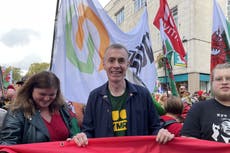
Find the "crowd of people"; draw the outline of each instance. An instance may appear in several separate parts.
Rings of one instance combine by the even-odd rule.
[[[88,146],[88,138],[112,137],[121,136],[156,135],[156,141],[161,144],[165,144],[169,141],[173,141],[174,137],[184,136],[185,137],[192,137],[200,139],[229,143],[230,137],[230,68],[230,64],[226,63],[217,65],[212,74],[212,86],[213,98],[205,91],[198,91],[191,95],[187,90],[185,85],[181,85],[178,89],[180,96],[172,96],[169,92],[161,94],[155,93],[151,95],[146,88],[132,83],[125,79],[126,72],[129,66],[128,51],[122,44],[112,44],[106,49],[103,61],[103,66],[109,80],[104,84],[90,92],[86,106],[84,109],[83,121],[79,125],[76,115],[72,111],[62,95],[60,88],[60,81],[56,75],[49,71],[43,71],[32,76],[25,81],[22,86],[10,92],[11,98],[9,103],[5,103],[4,107],[7,111],[0,130],[0,145],[7,145],[54,141],[59,141],[64,140],[69,141],[73,141],[79,146]]]
[[[197,91],[192,94],[188,91],[186,85],[181,85],[179,86],[178,91],[179,95],[177,97],[172,95],[171,91],[166,91],[162,93],[158,93],[158,92],[152,94],[155,106],[156,109],[161,118],[162,125],[172,133],[176,136],[181,136],[181,130],[183,126],[184,121],[192,105],[198,102],[207,100],[211,98],[211,95],[205,91],[201,90]]]

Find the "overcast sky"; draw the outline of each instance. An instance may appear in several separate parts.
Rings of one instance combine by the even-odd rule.
[[[57,0],[0,0],[0,61],[0,65],[7,66],[14,66],[23,69],[27,70],[30,64],[36,62],[50,62],[53,35],[54,23],[56,4]],[[104,6],[110,1],[108,0],[97,0]]]

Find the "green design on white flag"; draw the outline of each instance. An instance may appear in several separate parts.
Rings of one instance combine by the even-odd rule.
[[[127,72],[126,79],[134,83],[144,84],[147,89],[151,92],[153,92],[157,78],[157,74],[152,50],[148,24],[148,14],[145,8],[143,14],[140,18],[139,22],[131,31],[126,33],[121,30],[107,14],[106,12],[97,0],[62,0],[58,12],[57,23],[55,26],[55,35],[51,71],[57,75],[61,83],[61,89],[65,98],[70,101],[74,101],[86,104],[90,91],[104,84],[108,79],[106,73],[103,68],[103,57],[106,49],[110,44],[117,43],[123,44],[129,51],[130,67]]]

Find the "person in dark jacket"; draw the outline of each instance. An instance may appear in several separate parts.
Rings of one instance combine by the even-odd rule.
[[[81,142],[76,140],[74,141],[80,146],[88,143],[86,135],[83,133],[79,133],[80,131],[76,123],[77,122],[73,113],[68,107],[61,93],[60,88],[60,82],[56,75],[51,72],[47,71],[43,71],[30,77],[18,91],[15,101],[9,106],[8,112],[4,120],[2,128],[0,131],[0,145],[6,145],[21,144],[54,141],[61,141],[66,140],[71,137],[77,137],[81,138]]]
[[[128,51],[123,45],[119,44],[112,44],[106,49],[104,57],[103,65],[108,77],[108,82],[94,90],[90,93],[86,107],[82,127],[82,131],[86,134],[88,138],[108,137],[119,136],[127,136],[150,135],[157,135],[156,140],[160,143],[165,143],[173,139],[174,135],[169,132],[165,129],[161,129],[159,117],[154,107],[151,95],[147,89],[141,86],[137,85],[131,83],[125,79],[126,71],[128,68],[129,63],[128,60]]]

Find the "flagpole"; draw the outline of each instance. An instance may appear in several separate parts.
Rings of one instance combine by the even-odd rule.
[[[3,89],[4,89],[3,86],[3,78],[2,67],[0,65],[0,80],[1,78],[0,83],[0,87],[2,91],[2,94],[4,94]]]
[[[51,70],[53,61],[53,57],[54,47],[54,43],[56,35],[56,28],[57,20],[59,5],[59,0],[57,0],[56,8],[55,17],[54,27],[53,34],[52,48],[51,55],[50,65],[49,70]]]
[[[164,47],[164,45],[162,45],[163,55],[164,55],[162,59],[163,61],[165,74],[165,78],[166,88],[166,93],[168,98],[168,79],[167,72],[167,68],[166,63],[167,65],[166,61],[167,63],[167,57],[165,57],[166,53],[166,51]]]
[[[3,81],[3,77],[2,68],[0,65],[0,85],[2,97],[1,95],[0,100],[0,106],[4,105],[4,99],[5,95],[4,94]]]

